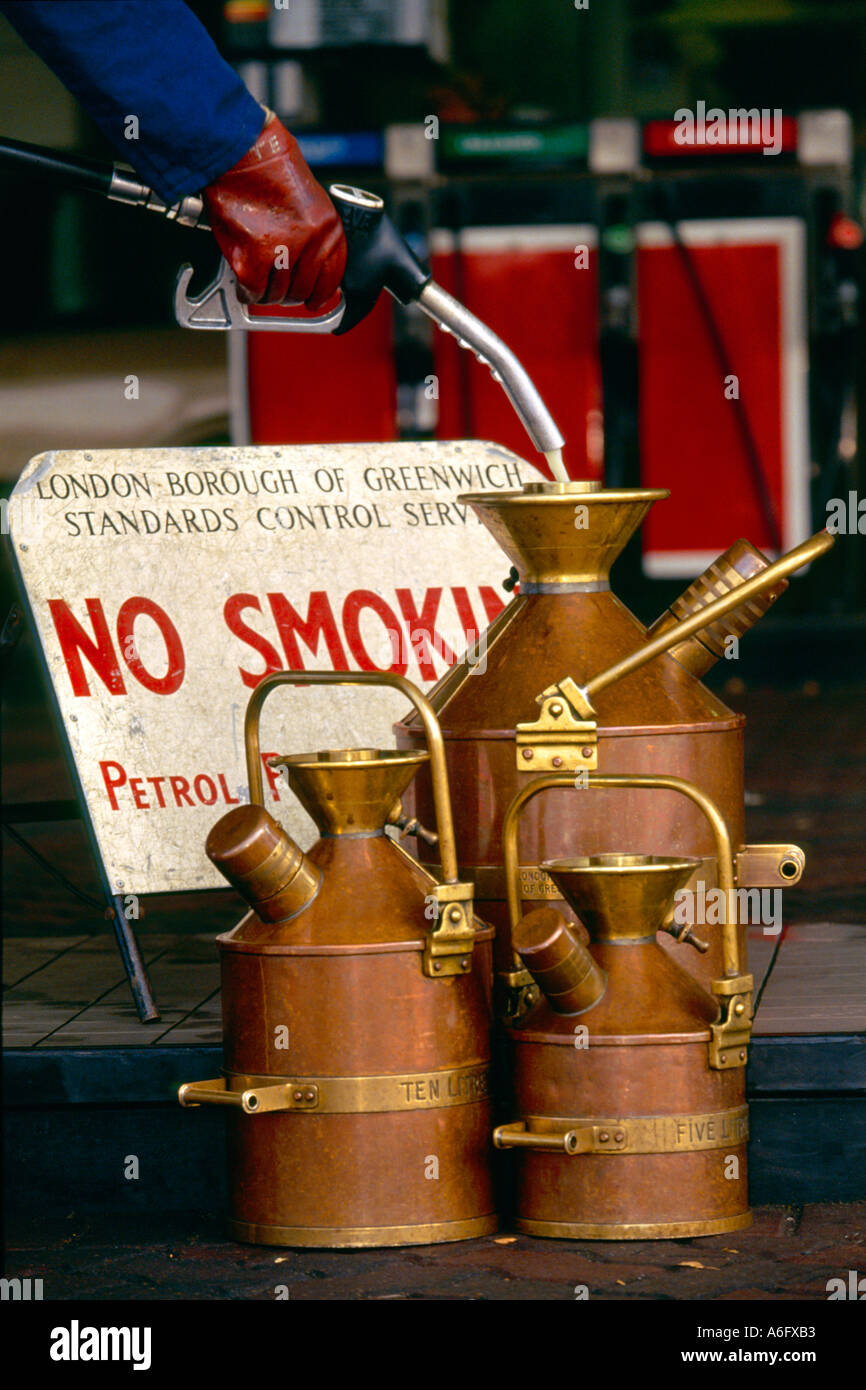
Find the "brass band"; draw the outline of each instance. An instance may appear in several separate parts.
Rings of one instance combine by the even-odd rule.
[[[325,1114],[337,1113],[348,1114],[441,1109],[483,1101],[490,1095],[490,1063],[486,1062],[442,1070],[405,1074],[344,1077],[290,1077],[278,1075],[255,1075],[226,1072],[226,1089],[239,1092],[281,1086],[286,1090],[286,1109],[302,1113]]]
[[[651,1223],[621,1223],[557,1222],[518,1218],[514,1225],[518,1231],[535,1236],[572,1239],[629,1240],[664,1239],[678,1239],[721,1234],[748,1227],[752,1224],[752,1213],[748,1210],[734,1216],[704,1220]]]
[[[523,579],[520,582],[520,593],[524,596],[539,594],[561,594],[606,592],[610,590],[610,581],[605,579],[581,581],[539,581]]]
[[[364,1248],[439,1243],[480,1237],[498,1230],[499,1220],[495,1212],[470,1219],[414,1225],[333,1228],[309,1226],[270,1226],[235,1220],[229,1221],[229,1233],[233,1238],[250,1243],[296,1247],[335,1248]]]
[[[743,1106],[719,1112],[646,1116],[632,1116],[625,1118],[570,1118],[530,1116],[519,1122],[527,1135],[546,1136],[573,1132],[576,1137],[573,1147],[563,1151],[572,1154],[588,1153],[601,1155],[677,1153],[701,1151],[743,1145],[749,1138],[748,1107]],[[520,1147],[532,1147],[524,1141]],[[506,1137],[502,1147],[509,1147]]]

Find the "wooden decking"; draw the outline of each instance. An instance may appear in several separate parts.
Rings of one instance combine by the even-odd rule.
[[[160,1021],[148,1024],[139,1023],[113,936],[14,938],[5,943],[3,971],[4,985],[3,1040],[5,1048],[67,1048],[217,1045],[221,1040],[217,949],[212,935],[156,934],[142,934],[142,953],[160,1009]]]
[[[5,1048],[61,1048],[218,1046],[221,1042],[218,959],[215,938],[209,933],[183,934],[142,931],[140,942],[162,1018],[146,1026],[138,1022],[113,937],[109,934],[92,936],[18,937],[5,941],[3,961],[3,1043]],[[866,1032],[866,926],[842,923],[805,923],[786,926],[780,938],[763,936],[759,927],[750,930],[750,959],[758,1000],[754,1038],[794,1035],[856,1034]]]

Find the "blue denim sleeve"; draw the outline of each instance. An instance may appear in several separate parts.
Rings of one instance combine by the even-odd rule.
[[[169,202],[199,190],[235,164],[256,140],[264,123],[263,111],[227,62],[221,57],[206,31],[182,0],[0,0],[0,9],[29,46],[50,66],[138,175]],[[137,138],[128,138],[135,128],[128,116],[137,117]]]

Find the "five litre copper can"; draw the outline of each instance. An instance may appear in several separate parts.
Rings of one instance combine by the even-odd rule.
[[[496,1147],[514,1151],[517,1228],[538,1236],[614,1240],[687,1237],[722,1233],[750,1224],[746,1164],[748,1125],[744,1077],[750,1028],[752,979],[740,973],[736,929],[725,928],[724,975],[707,991],[659,946],[655,936],[674,895],[688,882],[696,863],[685,857],[614,853],[545,862],[545,868],[588,932],[589,945],[557,908],[542,906],[518,918],[516,815],[537,791],[564,785],[565,778],[541,778],[515,799],[506,817],[506,866],[512,879],[513,939],[520,958],[536,984],[536,1002],[524,1018],[507,1029],[516,1119],[495,1129]],[[717,808],[698,789],[675,778],[589,776],[589,793],[641,789],[681,793],[709,817],[729,905],[733,906],[733,875],[729,835]]]

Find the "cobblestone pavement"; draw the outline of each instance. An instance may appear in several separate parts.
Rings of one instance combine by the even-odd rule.
[[[757,1209],[752,1228],[723,1236],[679,1241],[602,1243],[549,1241],[504,1233],[478,1240],[432,1247],[347,1252],[303,1251],[244,1246],[226,1241],[221,1232],[222,1218],[92,1218],[38,1223],[16,1232],[14,1214],[7,1214],[7,1276],[42,1278],[45,1299],[84,1300],[152,1299],[251,1300],[388,1300],[573,1301],[579,1297],[601,1300],[792,1300],[827,1301],[829,1279],[849,1279],[849,1270],[866,1276],[866,1202]]]

